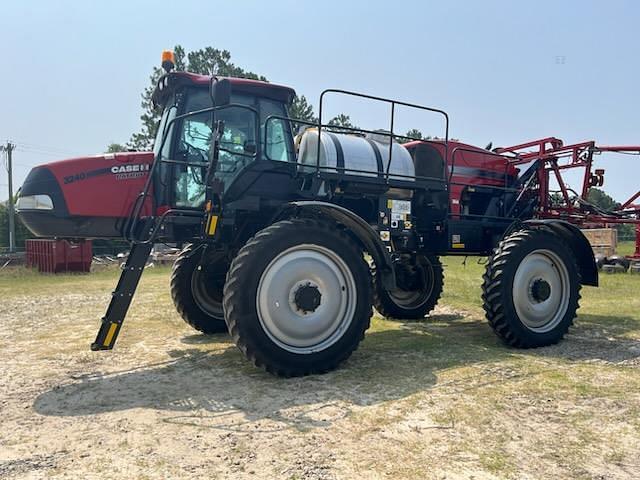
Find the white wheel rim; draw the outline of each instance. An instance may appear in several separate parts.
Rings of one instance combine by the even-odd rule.
[[[531,252],[522,260],[515,273],[512,291],[513,302],[517,315],[526,328],[537,333],[546,333],[555,328],[563,319],[568,309],[570,290],[570,280],[568,271],[565,264],[557,254],[549,250],[542,249]]]
[[[330,249],[315,244],[302,244],[290,248],[277,255],[267,266],[260,277],[256,298],[256,304],[259,321],[267,336],[280,347],[292,353],[309,354],[327,349],[338,341],[351,324],[357,303],[357,293],[356,284],[352,273],[343,259]],[[320,294],[319,304],[311,311],[303,311],[296,302],[296,292],[305,287],[313,289]]]

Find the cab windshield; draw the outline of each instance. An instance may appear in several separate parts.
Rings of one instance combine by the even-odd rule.
[[[177,130],[175,135],[169,131],[172,142],[171,153],[165,144],[162,157],[178,161],[183,161],[185,165],[173,164],[173,204],[178,207],[201,207],[205,199],[205,190],[204,179],[209,159],[213,129],[211,112],[188,117],[174,125]],[[284,104],[268,99],[234,93],[230,102],[253,107],[260,112],[260,139],[255,138],[255,114],[250,110],[238,107],[230,107],[216,112],[216,120],[224,121],[224,131],[221,137],[219,158],[214,176],[223,183],[226,190],[241,170],[255,159],[246,153],[255,150],[258,142],[264,143],[265,120],[271,115],[286,116]],[[294,161],[293,150],[291,143],[288,122],[276,120],[270,120],[266,145],[261,145],[262,156],[277,161]],[[193,89],[187,91],[182,112],[186,113],[208,108],[212,105],[208,90],[204,89]]]

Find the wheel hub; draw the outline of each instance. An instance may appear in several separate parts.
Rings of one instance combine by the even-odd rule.
[[[267,336],[280,347],[290,352],[298,354],[310,354],[326,349],[339,340],[351,323],[357,303],[357,290],[354,277],[345,261],[333,251],[323,246],[312,244],[301,244],[289,248],[276,256],[266,267],[261,276],[256,293],[256,306],[259,320]]]
[[[224,316],[222,304],[222,299],[227,265],[219,261],[213,262],[204,266],[200,265],[193,272],[191,279],[191,290],[195,302],[201,310],[213,317],[224,320]]]
[[[434,273],[433,266],[427,263],[421,264],[411,265],[404,263],[397,263],[395,267],[397,283],[397,288],[389,291],[390,296],[396,304],[404,308],[416,308],[429,301],[434,287]]]
[[[551,295],[551,287],[549,283],[545,280],[541,278],[537,278],[539,279],[534,280],[531,286],[531,296],[533,300],[539,303],[546,301]]]
[[[545,249],[540,249],[533,251],[523,258],[517,268],[513,280],[512,299],[517,315],[527,329],[540,333],[545,333],[556,327],[562,320],[568,308],[570,279],[567,268],[562,260],[555,252]]]
[[[301,285],[295,290],[294,297],[294,303],[298,310],[305,314],[316,311],[316,309],[320,306],[322,295],[317,286],[311,284],[311,282],[307,282],[306,284]]]

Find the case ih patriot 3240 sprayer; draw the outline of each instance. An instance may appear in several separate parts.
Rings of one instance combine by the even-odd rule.
[[[320,96],[318,123],[295,122],[309,127],[295,138],[287,108],[295,93],[291,88],[251,80],[212,77],[172,71],[169,55],[165,74],[159,81],[152,100],[163,110],[153,153],[127,153],[61,161],[34,168],[23,185],[18,208],[23,221],[37,235],[69,238],[124,237],[131,242],[131,250],[92,348],[102,351],[113,348],[154,242],[188,243],[175,263],[170,286],[177,310],[190,325],[205,333],[229,331],[238,347],[253,363],[277,375],[288,376],[324,372],[335,368],[356,349],[369,325],[373,306],[385,317],[422,318],[435,306],[444,285],[439,255],[489,256],[483,283],[484,308],[491,327],[506,344],[524,349],[557,343],[569,329],[577,312],[581,284],[597,286],[598,275],[591,247],[576,225],[626,222],[640,224],[640,207],[632,205],[640,192],[614,212],[603,212],[585,201],[589,187],[603,185],[603,170],[592,171],[593,155],[606,151],[639,152],[640,147],[597,147],[594,142],[565,146],[556,137],[491,151],[448,140],[448,117],[444,111],[340,90],[327,90]],[[340,133],[321,122],[327,96],[354,96],[390,106],[389,131],[370,131],[341,127]],[[394,116],[400,106],[442,116],[445,134],[441,140],[395,143]],[[577,193],[567,188],[560,173],[569,168],[584,168],[583,189]],[[561,195],[550,196],[550,176],[555,176]]]

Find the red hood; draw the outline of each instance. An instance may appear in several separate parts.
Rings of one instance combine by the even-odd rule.
[[[130,214],[135,200],[144,187],[150,171],[154,156],[152,152],[125,152],[75,158],[52,162],[35,167],[26,178],[20,192],[20,197],[29,197],[41,195],[48,196],[53,204],[53,209],[40,210],[29,207],[30,203],[25,200],[25,208],[20,208],[19,212],[29,229],[40,236],[73,237],[116,237],[120,235],[119,227]],[[152,202],[149,199],[142,214],[150,214]]]

